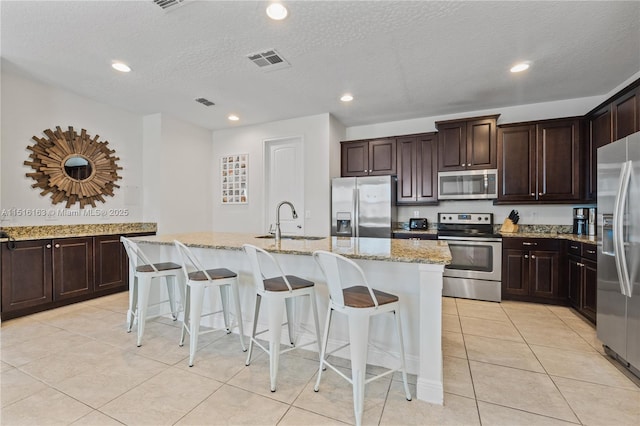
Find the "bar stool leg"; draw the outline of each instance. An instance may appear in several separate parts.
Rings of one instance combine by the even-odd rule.
[[[333,309],[329,306],[326,318],[325,324],[324,335],[324,339],[322,342],[322,347],[320,353],[320,363],[317,380],[314,389],[315,393],[319,391],[319,386],[321,378],[322,372],[327,367],[324,367],[324,363],[325,359],[329,333],[331,320]]]
[[[315,291],[311,292],[309,296],[313,312],[314,317],[314,321],[318,351],[319,357],[321,353],[321,345],[322,338],[320,332],[318,316],[318,311],[316,299],[315,295]]]
[[[219,288],[221,299],[222,308],[225,327],[227,334],[231,333],[228,301],[229,299],[229,285],[220,285]]]
[[[406,369],[405,360],[404,345],[402,332],[400,315],[398,310],[393,311],[395,319],[396,327],[398,335],[399,341],[401,361],[402,373],[403,380],[406,398],[409,402],[412,399],[408,384]]]
[[[131,332],[135,317],[137,308],[138,278],[135,274],[130,280],[131,286],[129,293],[129,308],[127,314],[127,332]]]
[[[287,324],[289,339],[291,346],[295,346],[295,319],[294,300],[293,296],[285,299],[285,303],[287,318]]]
[[[152,278],[148,277],[142,277],[138,279],[137,300],[137,318],[138,324],[137,333],[138,331],[137,340],[137,346],[140,347],[141,346],[142,338],[144,333],[149,297],[151,282]]]
[[[238,326],[241,346],[244,353],[247,351],[244,340],[243,318],[242,317],[240,302],[239,291],[237,281],[230,286],[232,288],[235,304],[235,309],[236,319]]]
[[[204,287],[199,285],[191,287],[190,316],[189,328],[190,338],[190,348],[189,366],[192,367],[197,347],[202,309],[204,294]]]
[[[361,315],[357,313],[349,316],[349,332],[351,360],[354,409],[356,421],[356,425],[361,425],[364,405],[364,396],[367,354],[369,329],[369,315]]]
[[[175,276],[166,275],[165,278],[168,295],[171,312],[173,320],[177,320],[178,316],[176,305],[175,294],[176,280]]]
[[[248,352],[247,357],[245,365],[249,367],[251,359],[253,346],[256,334],[257,327],[259,315],[261,301],[262,297],[260,294],[256,294],[256,302],[254,314],[253,328],[252,333],[250,340]]]
[[[271,392],[275,392],[276,390],[277,377],[279,364],[281,336],[282,330],[283,305],[278,299],[274,300],[270,300],[269,307],[268,320],[270,336],[269,347],[270,369],[270,385]]]
[[[185,291],[186,294],[183,297],[184,302],[185,306],[184,305],[183,321],[179,346],[184,346],[185,335],[190,326],[190,302],[191,286],[187,284]]]

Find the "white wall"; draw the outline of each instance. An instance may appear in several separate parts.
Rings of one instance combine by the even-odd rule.
[[[0,209],[22,209],[25,213],[44,210],[53,214],[49,219],[39,216],[20,216],[10,215],[1,218],[0,224],[4,226],[137,222],[143,219],[143,209],[140,199],[140,188],[142,184],[142,125],[141,116],[78,96],[72,93],[27,79],[3,67],[1,75],[1,107],[2,115],[0,155],[1,167]],[[105,196],[106,203],[97,202],[97,208],[108,211],[112,209],[128,209],[128,216],[109,215],[96,217],[59,215],[74,210],[80,214],[78,204],[67,210],[63,202],[53,206],[49,195],[41,197],[39,189],[30,188],[35,181],[25,175],[34,170],[22,163],[29,158],[30,151],[26,147],[34,144],[32,136],[44,137],[43,131],[57,126],[65,130],[70,126],[79,131],[84,128],[91,136],[100,135],[100,141],[109,141],[109,147],[117,152],[113,154],[121,159],[117,163],[124,168],[118,172],[122,179],[116,182],[121,187],[115,189],[115,197]]]
[[[162,114],[154,114],[143,117],[143,126],[144,130],[143,147],[144,156],[141,164],[144,171],[143,183],[144,189],[144,221],[158,223],[158,233],[171,233],[205,231],[212,229],[212,218],[211,214],[213,194],[213,180],[211,131]]]
[[[504,124],[528,121],[575,116],[582,116],[607,98],[607,96],[597,96],[585,98],[572,99],[554,102],[542,103],[475,111],[446,115],[429,117],[359,126],[347,127],[346,132],[347,140],[353,140],[436,131],[435,122],[445,120],[488,115],[500,114],[497,124]]]
[[[213,131],[213,186],[214,190],[213,207],[213,230],[218,231],[262,233],[268,229],[265,218],[264,179],[264,140],[293,137],[302,137],[304,141],[304,165],[305,211],[311,215],[305,218],[304,228],[307,235],[325,235],[329,234],[330,178],[330,162],[331,142],[338,144],[336,133],[340,133],[339,126],[332,126],[329,113],[311,116],[217,131]],[[222,205],[220,198],[220,156],[249,153],[249,179],[248,194],[249,200],[248,204]]]

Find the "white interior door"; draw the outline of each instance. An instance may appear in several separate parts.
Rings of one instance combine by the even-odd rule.
[[[302,137],[292,137],[265,141],[265,172],[266,188],[265,205],[266,231],[276,223],[276,208],[281,201],[288,201],[293,204],[298,215],[297,219],[293,219],[291,210],[288,205],[283,205],[280,210],[280,224],[282,235],[304,235],[304,185],[303,162],[303,142]]]

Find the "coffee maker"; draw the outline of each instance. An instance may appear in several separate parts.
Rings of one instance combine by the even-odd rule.
[[[573,234],[582,235],[595,236],[596,232],[596,208],[573,208]]]

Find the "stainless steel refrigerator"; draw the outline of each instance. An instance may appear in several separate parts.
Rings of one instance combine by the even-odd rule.
[[[600,227],[598,238],[598,252],[597,329],[597,336],[603,342],[608,353],[620,361],[635,374],[640,376],[640,131],[618,141],[598,149],[597,181],[598,189],[598,223]]]
[[[397,180],[396,176],[368,176],[359,177],[333,178],[331,185],[331,198],[332,202],[331,215],[331,236],[392,238],[392,225],[397,221],[396,210],[396,190]]]

